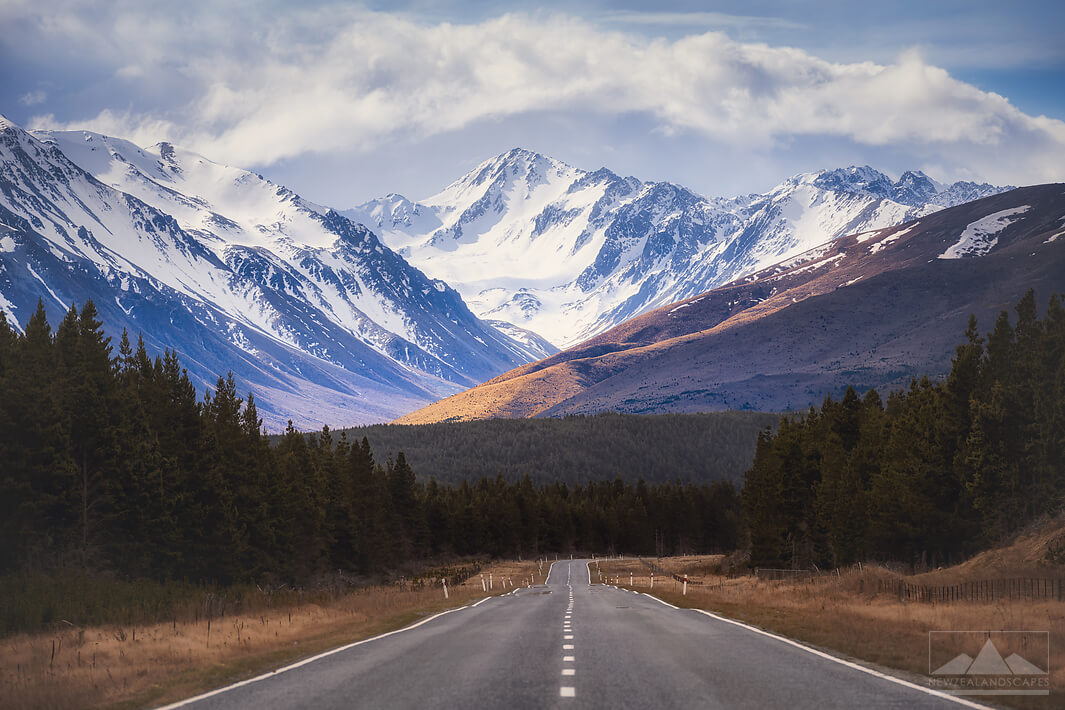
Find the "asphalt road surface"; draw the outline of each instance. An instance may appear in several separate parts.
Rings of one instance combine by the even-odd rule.
[[[956,702],[825,657],[755,630],[692,610],[677,609],[651,597],[591,582],[586,560],[555,562],[546,583],[433,617],[409,628],[325,654],[282,670],[170,706],[196,709],[355,708],[819,708],[959,708]]]

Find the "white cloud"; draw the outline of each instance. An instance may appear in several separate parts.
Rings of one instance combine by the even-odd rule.
[[[763,149],[816,137],[836,137],[867,146],[901,146],[952,173],[1021,184],[1065,178],[1065,122],[1025,115],[1003,98],[957,80],[909,50],[891,64],[829,62],[798,49],[737,42],[715,31],[671,41],[615,31],[566,15],[536,16],[512,14],[473,24],[426,24],[404,17],[346,7],[286,10],[282,20],[268,12],[213,16],[209,5],[169,21],[133,2],[101,20],[72,14],[46,24],[52,40],[79,43],[113,62],[115,81],[126,82],[136,107],[136,92],[158,82],[180,84],[190,100],[150,111],[105,111],[83,120],[34,119],[35,127],[84,127],[148,143],[167,138],[217,159],[244,166],[266,165],[303,155],[372,150],[394,140],[415,141],[493,120],[544,111],[571,112],[575,115],[643,114],[654,118],[659,131],[678,134],[689,132],[730,145]],[[100,22],[107,25],[106,41],[91,29]]]
[[[47,100],[47,94],[45,91],[37,89],[26,93],[18,99],[19,103],[26,106],[31,106],[41,104]]]
[[[745,29],[751,28],[802,29],[808,25],[782,18],[761,16],[739,15],[708,11],[615,11],[602,14],[601,19],[609,23],[640,25],[679,26],[684,28],[703,27],[729,27]]]

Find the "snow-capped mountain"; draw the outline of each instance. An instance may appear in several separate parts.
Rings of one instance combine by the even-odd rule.
[[[480,418],[586,415],[604,411],[650,414],[742,409],[802,411],[823,401],[826,394],[839,398],[847,387],[880,389],[882,394],[907,386],[915,376],[939,377],[948,374],[971,313],[977,317],[979,332],[989,331],[1002,311],[1033,289],[1037,304],[1065,291],[1065,185],[1059,183],[1019,188],[931,213],[900,225],[836,238],[711,291],[650,311],[549,358],[525,365],[397,420],[401,425]]]
[[[802,252],[829,239],[861,231],[882,228],[1008,189],[975,183],[940,184],[919,172],[907,172],[896,181],[870,167],[855,167],[796,175],[766,194],[727,198],[706,198],[669,182],[645,182],[601,169],[590,173],[527,150],[515,149],[482,164],[435,196],[416,202],[394,193],[343,213],[377,230],[383,240],[426,272],[455,286],[476,314],[530,329],[561,347],[571,346],[651,309],[705,291]]]
[[[264,418],[273,429],[290,417],[300,426],[380,421],[551,352],[543,341],[516,331],[517,340],[475,317],[454,289],[412,267],[365,227],[252,173],[220,165],[164,142],[144,149],[125,141],[85,132],[27,132],[0,116],[0,306],[16,324],[24,324],[42,297],[54,323],[71,304],[93,299],[110,329],[142,332],[149,346],[174,348],[201,387],[228,370],[255,392]]]

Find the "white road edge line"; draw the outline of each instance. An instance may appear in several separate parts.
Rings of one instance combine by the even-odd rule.
[[[474,608],[487,601],[493,598],[494,597],[487,597],[471,605],[469,605],[470,608]]]
[[[968,707],[984,710],[991,710],[988,706],[977,703],[913,683],[837,657],[800,643],[793,640],[717,614],[700,609],[692,610],[720,621],[734,625],[774,639],[817,656],[836,663],[894,683],[915,690]]]
[[[645,593],[640,593],[640,594],[660,603],[664,605],[673,609],[678,609],[678,607],[671,604],[667,602],[652,595]]]
[[[155,710],[174,710],[229,691],[241,687],[276,676],[287,671],[293,670],[321,659],[350,649],[365,644],[417,628],[442,616],[469,608],[471,606],[463,606],[457,608],[444,611],[408,626],[372,637],[341,646],[272,671],[220,688],[167,705],[155,708]],[[481,600],[479,604],[491,597]]]
[[[748,630],[777,640],[817,656],[902,686],[916,690],[932,696],[951,701],[960,705],[981,710],[992,710],[988,706],[922,686],[831,655],[800,643],[793,640],[717,614],[700,609],[690,609],[723,622],[735,625]],[[673,609],[679,608],[648,593],[638,593]]]

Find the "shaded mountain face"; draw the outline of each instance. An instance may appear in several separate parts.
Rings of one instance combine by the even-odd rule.
[[[631,413],[688,412],[743,408],[771,411],[808,408],[830,394],[838,395],[847,387],[899,388],[917,374],[945,375],[970,314],[976,314],[981,331],[989,332],[999,311],[1012,308],[1030,287],[1043,305],[1052,293],[1065,293],[1065,184],[1021,188],[929,214],[899,226],[862,232],[833,240],[718,288],[639,316],[555,356],[516,369],[468,391],[436,403],[399,420],[403,423],[496,417],[558,416],[613,410]]]
[[[255,174],[221,165],[164,142],[145,149],[121,140],[85,132],[27,132],[0,117],[0,306],[16,325],[25,325],[41,297],[54,324],[71,304],[93,298],[111,335],[142,333],[150,350],[175,349],[197,385],[212,386],[218,375],[232,370],[242,386],[255,391],[266,424],[275,430],[291,418],[300,427],[383,421],[555,350],[526,332],[517,340],[474,316],[456,291],[412,267],[363,226]]]
[[[649,310],[711,289],[798,254],[826,240],[861,231],[886,227],[1008,189],[970,183],[940,184],[919,172],[906,172],[897,182],[870,167],[855,167],[804,174],[789,179],[766,194],[729,198],[705,198],[675,184],[620,177],[605,168],[590,173],[526,150],[515,149],[482,164],[438,194],[419,203],[394,193],[343,213],[377,231],[383,240],[427,273],[455,285],[477,315],[527,328],[559,346],[570,347]]]

